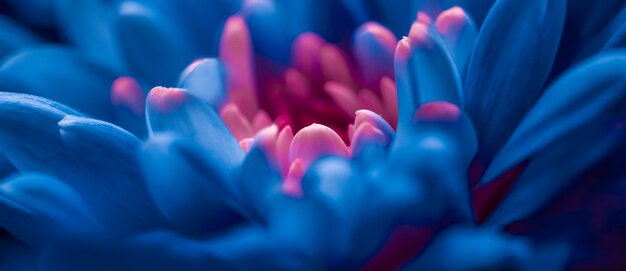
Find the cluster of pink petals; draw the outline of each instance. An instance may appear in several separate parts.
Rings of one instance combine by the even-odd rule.
[[[220,109],[220,115],[245,151],[254,142],[260,142],[276,162],[285,180],[285,190],[297,194],[300,180],[306,169],[314,160],[323,155],[335,155],[349,157],[365,138],[387,144],[397,121],[397,98],[393,72],[393,56],[397,41],[390,31],[376,23],[366,23],[358,30],[353,50],[355,62],[337,45],[328,43],[314,33],[302,33],[293,43],[293,66],[283,70],[282,77],[259,80],[255,80],[255,66],[251,40],[244,19],[234,15],[226,23],[220,45],[220,58],[229,69],[227,103]]]
[[[243,17],[239,15],[232,16],[226,21],[220,42],[219,59],[224,62],[228,72],[226,101],[219,109],[219,114],[241,147],[246,151],[254,144],[260,144],[272,158],[284,178],[284,190],[294,195],[300,194],[300,180],[310,164],[322,155],[334,155],[349,157],[358,152],[365,142],[373,142],[384,145],[390,142],[398,121],[398,100],[394,72],[394,61],[407,61],[411,54],[412,47],[430,47],[428,31],[437,31],[451,46],[466,22],[466,14],[461,8],[455,7],[441,13],[435,22],[426,14],[418,13],[409,35],[398,42],[392,32],[377,23],[371,22],[364,23],[355,32],[350,50],[346,50],[338,45],[326,42],[322,37],[310,32],[300,34],[292,45],[292,66],[275,68],[273,64],[255,55],[249,30]],[[112,90],[112,101],[116,104],[125,105],[138,115],[143,114],[144,97],[138,84],[131,77],[122,77],[115,81]],[[194,63],[187,69],[193,69]]]

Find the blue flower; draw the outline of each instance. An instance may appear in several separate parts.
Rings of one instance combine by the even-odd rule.
[[[348,269],[383,270],[548,269],[620,269],[625,267],[622,257],[624,233],[626,140],[626,52],[618,49],[624,45],[626,10],[622,0],[597,3],[573,0],[425,1],[278,1],[121,1],[57,1],[26,8],[27,1],[10,1],[13,17],[32,26],[50,26],[42,14],[55,14],[63,34],[72,45],[41,45],[38,37],[16,23],[0,21],[0,27],[15,38],[0,37],[0,54],[6,57],[0,69],[0,89],[12,92],[0,92],[0,150],[19,172],[0,181],[0,227],[8,233],[0,239],[0,268],[11,270],[309,270]],[[154,87],[147,96],[142,90],[159,84],[179,88]],[[140,123],[147,122],[145,141]],[[111,123],[116,122],[135,134]]]

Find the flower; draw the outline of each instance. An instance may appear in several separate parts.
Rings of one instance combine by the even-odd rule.
[[[123,1],[115,17],[106,2],[82,1],[86,15],[68,16],[70,1],[59,1],[55,6],[70,40],[81,49],[47,46],[10,55],[0,69],[1,87],[47,97],[0,92],[0,149],[20,173],[8,177],[0,184],[0,226],[10,234],[0,241],[3,251],[2,266],[14,270],[144,270],[256,270],[397,269],[418,270],[511,269],[620,269],[625,265],[621,257],[623,237],[624,126],[626,91],[626,52],[614,49],[623,45],[624,12],[602,19],[592,16],[572,27],[572,15],[591,7],[604,11],[623,6],[616,0],[597,5],[574,0],[475,1],[448,3],[444,1],[340,1],[248,1],[218,1],[205,5],[191,1]],[[36,15],[50,13],[50,6],[40,5],[33,11],[13,2],[17,18],[35,25],[50,24]],[[203,51],[218,57],[197,59],[176,79],[177,72]],[[342,14],[333,27],[318,14]],[[22,34],[12,49],[37,42]],[[117,28],[115,43],[101,41],[111,37],[111,16]],[[80,31],[104,25],[107,31],[95,33]],[[142,140],[141,120],[147,123],[147,139]],[[29,33],[11,23],[6,30]],[[99,88],[91,94],[79,90],[93,85]],[[144,88],[159,84],[173,87],[156,86],[145,96]],[[133,133],[106,121],[114,120]],[[409,34],[398,41],[398,33]],[[350,42],[341,39],[352,33]]]

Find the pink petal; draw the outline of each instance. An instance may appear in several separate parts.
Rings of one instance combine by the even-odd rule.
[[[352,72],[347,59],[343,54],[341,50],[336,45],[328,44],[323,46],[320,52],[320,60],[322,67],[323,74],[327,81],[334,81],[351,87],[355,85],[353,78]]]
[[[254,136],[254,131],[251,124],[246,117],[242,114],[237,105],[233,103],[230,103],[224,106],[220,112],[220,116],[235,138],[240,141],[246,138],[250,138]]]
[[[418,21],[418,22],[413,23],[409,33],[409,37],[412,47],[421,48],[431,48],[435,45],[429,34],[430,29],[428,25],[424,23]]]
[[[320,60],[320,50],[326,42],[318,35],[310,32],[299,34],[293,45],[293,54],[292,58],[296,68],[311,78],[318,79],[322,77],[322,70]]]
[[[382,98],[383,106],[383,116],[388,123],[394,128],[397,126],[398,112],[398,99],[396,86],[395,81],[388,77],[383,77],[380,82],[380,86]]]
[[[336,155],[346,157],[348,157],[349,153],[348,149],[343,141],[337,133],[331,129],[323,125],[317,124],[312,124],[299,131],[294,137],[290,148],[289,157],[289,161],[293,163],[296,159],[300,159],[305,169],[313,162],[321,156],[328,155]]]
[[[111,101],[113,105],[117,106],[121,106],[129,108],[133,113],[139,116],[143,116],[145,111],[145,100],[146,98],[141,87],[137,81],[131,77],[125,76],[117,78],[113,83],[111,90]]]
[[[432,23],[432,19],[429,15],[421,11],[417,13],[417,15],[416,22],[420,22],[424,24],[428,25]]]
[[[304,99],[310,96],[312,90],[309,81],[304,74],[297,70],[293,69],[290,69],[285,72],[285,82],[287,90],[296,98],[300,99]]]
[[[257,112],[258,113],[254,116],[253,123],[253,127],[255,132],[258,132],[263,129],[273,124],[271,118],[265,111],[261,110]]]
[[[379,114],[382,114],[383,110],[382,102],[381,102],[379,97],[370,90],[368,89],[361,89],[359,92],[357,100],[358,98],[359,109],[367,109],[375,112]]]
[[[394,57],[394,62],[397,63],[399,62],[406,63],[411,56],[412,52],[411,43],[410,39],[408,37],[404,37],[403,39],[399,41],[396,50]],[[398,71],[398,66],[399,65],[394,66],[396,74]],[[406,68],[406,65],[402,65],[405,66]]]
[[[357,156],[359,155],[364,145],[369,144],[387,145],[389,143],[388,139],[381,130],[378,129],[371,124],[367,122],[365,122],[356,129],[351,146],[352,155]]]
[[[324,85],[324,89],[328,95],[332,98],[339,107],[351,116],[358,110],[358,106],[357,102],[358,100],[357,96],[352,89],[347,86],[340,83],[334,82],[330,81],[332,82],[328,82]]]
[[[293,140],[294,135],[291,127],[287,124],[279,133],[276,142],[276,153],[278,164],[281,170],[282,175],[285,176],[287,175],[289,168],[289,153],[291,144]]]
[[[374,112],[365,109],[361,109],[356,112],[355,116],[354,129],[357,130],[364,124],[369,124],[381,131],[387,136],[387,135],[391,136],[394,132],[390,125],[378,114]]]
[[[246,138],[240,141],[239,142],[240,147],[247,153],[248,153],[253,143],[253,138]]]
[[[303,193],[301,185],[301,181],[304,176],[305,172],[305,168],[301,160],[297,159],[290,165],[289,172],[287,175],[287,178],[284,180],[282,188],[284,193],[293,197],[299,198],[303,196]]]
[[[438,16],[435,24],[438,32],[452,43],[454,43],[463,29],[469,24],[469,18],[463,9],[457,6],[444,11]]]
[[[460,117],[461,112],[459,108],[455,105],[451,103],[443,101],[436,101],[424,104],[416,111],[414,121],[441,122],[456,122]]]
[[[162,113],[170,113],[181,105],[189,99],[188,93],[182,89],[176,88],[154,87],[150,92],[147,98],[152,106],[156,109]]]
[[[228,70],[228,102],[234,103],[238,105],[242,112],[248,119],[252,119],[258,108],[258,104],[256,94],[255,80],[253,68],[253,54],[249,31],[243,18],[237,15],[233,15],[226,21],[220,42],[220,47],[219,56],[224,62]]]
[[[272,161],[277,162],[276,149],[276,145],[278,133],[278,127],[275,125],[271,125],[261,130],[255,135],[253,144],[263,149],[272,160]]]

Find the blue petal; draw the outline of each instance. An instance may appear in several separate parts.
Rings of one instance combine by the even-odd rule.
[[[115,10],[116,4],[112,1],[90,0],[55,0],[58,23],[63,34],[73,43],[79,47],[88,55],[113,68],[120,69],[122,64],[116,41],[113,32],[112,21],[115,14]]]
[[[56,4],[57,0],[8,0],[3,2],[3,6],[5,5],[10,9],[10,13],[26,23],[43,28],[51,27],[54,25],[56,17],[54,13],[54,8]]]
[[[290,250],[305,257],[306,258],[311,270],[324,270],[329,268],[329,265],[333,260],[340,259],[345,256],[349,236],[345,231],[345,227],[340,219],[330,206],[316,199],[298,199],[284,196],[276,202],[275,207],[269,216],[268,225],[270,235],[275,236],[276,242],[290,248]]]
[[[112,270],[191,270],[206,270],[206,268],[218,270],[233,270],[232,264],[228,264],[214,256],[215,252],[211,249],[211,245],[205,241],[194,240],[168,233],[152,233],[142,235],[129,240],[88,238],[65,241],[67,242],[48,247],[40,258],[38,270],[47,271]]]
[[[490,12],[478,36],[476,47],[468,68],[465,87],[466,107],[476,126],[481,147],[480,157],[484,162],[489,163],[493,155],[504,143],[527,111],[541,94],[542,88],[551,69],[559,44],[564,22],[566,0],[555,0],[551,1],[537,0],[520,1],[514,0],[501,0],[496,3]]]
[[[27,174],[12,177],[2,181],[0,188],[0,226],[24,242],[35,247],[41,247],[60,238],[80,234],[99,235],[104,234],[104,229],[90,213],[83,199],[68,186],[52,178],[43,175]]]
[[[530,241],[514,236],[509,236],[491,228],[480,229],[461,226],[457,226],[442,233],[430,244],[425,252],[414,262],[402,269],[405,270],[534,270],[539,266],[544,270],[561,270],[565,267],[564,262],[567,257],[567,247],[560,245],[552,245],[536,248]]]
[[[0,60],[12,52],[22,47],[32,45],[38,42],[38,38],[32,33],[10,19],[4,16],[0,16],[0,33],[4,33],[0,37]]]
[[[480,27],[484,23],[485,19],[490,11],[497,0],[465,0],[460,2],[462,7],[470,13],[476,25]]]
[[[597,43],[602,45],[602,51],[607,51],[611,49],[620,48],[626,47],[626,6],[605,28],[598,36],[600,36],[595,39],[600,41]]]
[[[219,34],[227,17],[235,13],[241,6],[242,0],[219,0],[207,1],[185,0],[175,1],[175,6],[180,12],[181,19],[186,21],[186,28],[191,34],[195,44],[204,49],[201,51],[211,55],[215,55],[217,51],[218,41]]]
[[[589,1],[585,0],[568,0],[566,22],[561,43],[551,76],[550,81],[554,80],[564,71],[572,65],[578,63],[595,54],[599,53],[608,40],[615,33],[615,26],[624,21],[619,19],[620,15],[618,15],[626,7],[626,3],[622,0]]]
[[[273,201],[281,194],[282,182],[281,177],[273,164],[269,161],[267,156],[263,150],[259,146],[255,144],[247,155],[241,168],[241,174],[238,182],[244,199],[249,205],[250,210],[254,210],[254,212],[259,221],[265,222],[268,214],[272,206]]]
[[[519,178],[506,199],[496,211],[492,219],[493,223],[505,224],[528,215],[573,181],[574,177],[604,157],[614,152],[618,147],[623,145],[624,132],[622,127],[626,113],[623,106],[626,101],[626,52],[616,52],[600,55],[586,62],[564,75],[551,86],[523,120],[490,166],[481,182],[485,185],[509,169],[526,161],[531,162]]]
[[[404,139],[399,136],[392,150],[390,160],[392,171],[401,171],[424,185],[429,192],[427,198],[429,205],[438,207],[420,211],[413,215],[419,219],[430,216],[429,212],[433,212],[437,217],[439,212],[445,212],[458,217],[463,220],[471,219],[471,211],[469,207],[469,194],[466,179],[467,171],[472,158],[476,151],[477,144],[470,121],[467,117],[463,117],[459,123],[451,124],[420,124],[408,138]]]
[[[232,206],[239,208],[237,200],[240,199],[234,195],[231,181],[222,168],[202,152],[202,147],[196,145],[192,142],[179,139],[172,135],[157,135],[152,136],[149,141],[145,143],[140,156],[149,192],[166,218],[181,231],[192,236],[200,236],[225,230],[242,221],[242,218]]]
[[[197,62],[188,67],[179,80],[179,87],[186,89],[192,94],[209,103],[214,108],[217,110],[224,102],[226,98],[226,72],[224,64],[217,59],[212,58],[210,59],[197,60]]]
[[[151,6],[129,1],[120,5],[118,17],[115,22],[120,48],[127,65],[133,72],[153,85],[175,85],[177,75],[188,64],[193,60],[194,52],[193,47],[185,36],[184,28],[161,10]]]
[[[110,101],[110,88],[115,76],[112,72],[92,62],[84,57],[78,52],[68,48],[52,46],[44,46],[17,52],[2,63],[0,70],[0,90],[6,91],[26,93],[40,96],[57,101],[99,118],[110,119],[112,115],[112,107]]]
[[[157,211],[147,192],[141,175],[136,152],[141,144],[140,140],[128,132],[114,125],[105,122],[69,115],[58,123],[64,144],[75,161],[79,161],[80,170],[76,171],[83,180],[87,179],[93,182],[102,182],[100,188],[93,184],[80,184],[82,189],[78,190],[83,196],[91,198],[103,197],[110,201],[120,205],[120,213],[127,209],[128,214],[138,220],[136,225],[132,225],[133,219],[127,222],[133,226],[141,227],[148,226],[162,225],[163,221],[162,217]],[[111,206],[98,206],[102,212],[111,212]]]
[[[441,38],[433,29],[428,29],[428,34],[423,41],[414,41],[424,43],[424,46],[418,46],[412,45],[411,54],[409,58],[405,60],[396,51],[395,70],[395,75],[397,87],[399,112],[398,129],[399,132],[412,126],[413,118],[416,110],[425,103],[435,101],[446,101],[461,107],[462,102],[461,95],[461,84],[458,71],[450,55],[445,47],[442,43]],[[403,43],[408,42],[406,39],[400,42]]]
[[[90,207],[96,214],[106,229],[115,234],[125,234],[157,225],[162,225],[162,218],[147,196],[134,153],[139,143],[138,139],[117,127],[107,123],[68,115],[77,113],[70,109],[45,99],[23,94],[0,93],[0,127],[1,149],[20,171],[30,171],[46,173],[64,182],[82,196]]]
[[[172,89],[154,88],[149,95],[147,107],[148,124],[151,134],[161,132],[170,132],[191,140],[204,147],[206,151],[212,155],[215,162],[221,163],[220,168],[229,175],[240,166],[244,158],[245,154],[238,143],[213,108],[207,103],[191,95],[187,92],[179,89]]]

